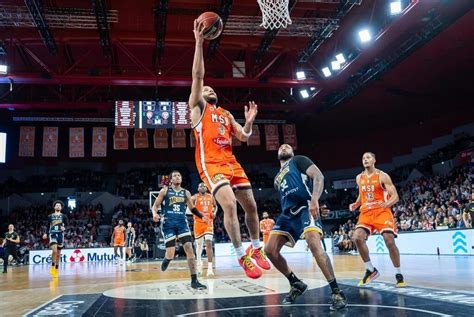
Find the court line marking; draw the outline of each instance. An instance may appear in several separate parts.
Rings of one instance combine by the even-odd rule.
[[[435,288],[431,286],[426,286],[415,284],[410,284],[405,287],[401,289],[415,288],[431,290],[432,291],[444,291],[456,293],[466,295],[474,295],[474,291],[465,290],[461,290],[442,288]],[[365,289],[373,289],[379,291],[378,289],[372,288],[370,287],[371,283],[363,286],[354,285],[347,283],[343,283],[346,282],[355,281],[357,285],[359,280],[352,278],[344,278],[339,280],[341,284],[358,288]],[[374,281],[374,283],[381,282],[391,285],[396,288],[396,284],[386,279],[378,279]],[[401,293],[401,295],[413,296],[418,297],[415,295],[409,295]],[[390,292],[390,290],[380,290]],[[425,297],[420,297],[423,298]]]
[[[298,304],[286,305],[281,304],[277,305],[270,305],[250,306],[234,307],[212,310],[202,311],[196,312],[177,315],[177,317],[197,315],[198,314],[215,312],[224,311],[247,309],[263,308],[272,307],[287,307],[304,306],[331,306],[328,304]],[[413,311],[431,314],[439,316],[452,317],[452,315],[444,314],[427,310],[420,309],[414,308],[393,306],[377,305],[353,304],[351,304],[347,306],[347,308],[354,307],[375,307],[395,309],[400,309]]]
[[[58,299],[62,296],[64,295],[58,295],[58,296],[43,304],[23,314],[23,316],[26,316],[39,309],[42,308],[47,305]]]

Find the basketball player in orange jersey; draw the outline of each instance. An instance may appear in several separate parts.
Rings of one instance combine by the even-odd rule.
[[[207,188],[204,183],[200,183],[198,187],[198,193],[192,196],[191,200],[201,214],[205,215],[211,220],[210,224],[196,216],[193,216],[194,222],[194,234],[196,245],[196,251],[198,275],[202,275],[202,266],[203,266],[201,258],[203,247],[203,241],[205,241],[206,253],[208,260],[208,265],[207,276],[210,277],[214,276],[213,267],[213,251],[212,247],[213,233],[213,220],[217,211],[217,205],[213,196],[207,192]]]
[[[396,270],[396,287],[402,287],[406,286],[400,267],[400,255],[394,239],[397,235],[397,229],[394,218],[392,214],[391,207],[399,201],[399,197],[396,189],[389,175],[375,167],[376,158],[374,153],[369,152],[363,153],[362,162],[365,170],[356,177],[357,184],[359,189],[359,195],[355,203],[350,204],[349,209],[354,212],[360,206],[360,214],[353,237],[360,255],[364,262],[366,270],[364,277],[359,281],[359,286],[368,284],[379,276],[379,271],[372,265],[369,255],[369,251],[366,242],[368,236],[377,230],[383,237],[391,258],[393,264]]]
[[[196,139],[196,150],[195,155],[197,168],[203,181],[207,186],[222,208],[224,213],[224,225],[235,249],[238,260],[249,278],[259,278],[262,274],[260,268],[269,270],[270,266],[260,244],[259,235],[259,223],[257,209],[250,182],[241,166],[237,161],[232,151],[232,134],[241,141],[246,142],[252,133],[252,125],[257,114],[257,105],[253,102],[249,102],[249,106],[245,108],[245,125],[242,127],[229,112],[217,106],[218,97],[212,88],[203,84],[204,74],[203,43],[204,39],[203,35],[204,25],[194,20],[194,33],[196,42],[192,73],[192,85],[189,100],[192,125]],[[252,244],[247,250],[243,249],[241,240],[240,227],[237,215],[237,200],[245,212],[245,220],[251,239]],[[252,259],[256,261],[257,266],[253,263]]]
[[[114,228],[111,239],[111,243],[114,248],[115,260],[116,265],[119,262],[121,266],[122,264],[123,266],[123,248],[125,244],[126,229],[125,229],[124,225],[123,220],[119,220],[118,225]],[[117,260],[118,255],[117,250],[118,248],[120,251],[120,258]]]
[[[262,232],[263,236],[263,240],[264,244],[266,244],[269,238],[270,233],[275,223],[273,219],[269,218],[269,216],[267,212],[263,212],[262,217],[263,215],[263,219],[260,222],[260,231]]]

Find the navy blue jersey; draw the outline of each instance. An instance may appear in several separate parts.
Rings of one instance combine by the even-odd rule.
[[[179,221],[186,220],[186,213],[187,203],[186,190],[182,189],[179,191],[175,191],[172,187],[168,187],[168,189],[162,203],[162,214],[165,218],[166,222],[172,221],[179,220]]]
[[[62,232],[60,227],[65,227],[68,223],[68,219],[66,215],[61,213],[58,214],[54,213],[48,216],[48,223],[47,227],[49,231],[49,233],[58,233]]]
[[[298,207],[302,205],[307,205],[311,199],[313,188],[313,180],[306,175],[306,169],[314,163],[310,159],[304,156],[295,156],[286,162],[275,177],[274,182],[275,189],[277,189],[280,194],[282,212],[284,213],[294,207]]]

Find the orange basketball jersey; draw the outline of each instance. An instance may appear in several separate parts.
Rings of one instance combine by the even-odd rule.
[[[121,227],[117,226],[114,229],[114,241],[119,242],[123,242],[125,239],[125,227]]]
[[[274,220],[268,218],[260,221],[260,231],[265,234],[269,234],[273,227],[275,222],[274,221]]]
[[[213,218],[213,208],[214,210],[213,202],[213,198],[211,194],[207,193],[203,195],[199,194],[195,195],[196,199],[195,201],[195,205],[199,212],[200,212],[205,216],[207,216],[211,221]],[[195,223],[198,223],[207,224],[205,221],[194,215],[194,219]]]
[[[359,182],[359,193],[361,200],[361,204],[360,211],[363,212],[380,208],[377,203],[386,202],[388,199],[388,194],[381,184],[380,179],[381,170],[376,170],[370,177],[364,172],[362,173]]]
[[[233,129],[231,123],[231,114],[225,109],[206,103],[199,122],[194,128],[195,138],[196,136],[196,146],[195,157],[198,169],[202,170],[206,164],[213,164],[220,163],[223,161],[232,161],[236,160],[234,155],[233,155],[231,142]]]

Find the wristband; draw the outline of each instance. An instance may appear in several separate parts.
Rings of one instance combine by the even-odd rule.
[[[245,132],[244,128],[242,128],[242,135],[243,135],[248,138],[249,137],[252,135],[252,127],[250,131],[251,132],[246,133],[248,132]]]

